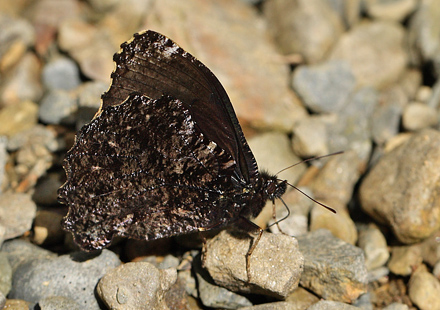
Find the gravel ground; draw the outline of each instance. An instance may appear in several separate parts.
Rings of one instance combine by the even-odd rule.
[[[253,309],[388,309],[440,309],[440,137],[439,124],[440,90],[440,7],[435,0],[297,0],[186,0],[109,0],[18,1],[0,0],[0,258],[0,309]],[[275,203],[277,220],[290,215],[278,224],[285,234],[274,225],[265,232],[251,256],[248,275],[245,256],[255,236],[229,229],[210,233],[203,252],[200,234],[150,241],[116,238],[108,249],[87,253],[79,250],[70,233],[63,231],[60,224],[68,209],[57,201],[57,189],[67,180],[62,165],[65,154],[73,144],[76,131],[91,120],[100,107],[100,95],[109,88],[114,67],[113,55],[133,34],[149,28],[171,38],[212,70],[226,89],[260,169],[274,173],[295,163],[302,162],[278,175],[314,199],[336,210],[336,215],[291,188]],[[265,229],[272,220],[273,207],[270,201],[254,222]],[[339,151],[345,153],[307,162],[302,160]]]

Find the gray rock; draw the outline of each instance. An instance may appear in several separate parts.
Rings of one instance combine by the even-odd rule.
[[[236,309],[249,306],[252,306],[252,303],[245,297],[219,286],[213,284],[213,280],[206,271],[202,269],[198,262],[193,264],[196,274],[198,285],[198,290],[200,299],[203,305],[207,307],[227,309]]]
[[[0,252],[0,292],[3,296],[7,296],[11,288],[12,284],[12,268],[8,260],[8,256],[6,253]]]
[[[360,308],[344,303],[336,301],[335,301],[322,300],[317,303],[306,309],[309,310],[356,310],[360,309]]]
[[[399,86],[390,87],[380,93],[379,100],[379,104],[377,104],[374,110],[371,121],[372,127],[371,131],[373,140],[380,145],[384,144],[398,133],[400,129],[401,115],[403,109],[408,102],[408,98],[400,84]]]
[[[36,213],[36,204],[32,200],[30,194],[6,192],[0,195],[0,225],[4,230],[3,239],[10,239],[20,236],[31,229]]]
[[[374,310],[373,305],[371,301],[371,297],[369,292],[367,292],[359,297],[353,304],[353,306],[363,310]]]
[[[368,0],[364,1],[366,10],[369,15],[375,19],[381,19],[399,22],[403,21],[408,15],[415,11],[417,4],[418,4],[416,0]]]
[[[285,134],[273,132],[267,132],[252,138],[248,140],[249,145],[258,163],[259,168],[263,170],[268,171],[271,173],[277,173],[278,171],[301,161],[302,160],[293,153],[290,147],[290,142],[288,138]],[[303,163],[296,166],[292,169],[288,169],[281,174],[280,177],[287,180],[291,183],[296,183],[305,171],[306,165]]]
[[[393,274],[397,275],[406,276],[410,275],[413,271],[414,266],[417,266],[421,264],[423,260],[421,246],[418,244],[408,246],[396,246],[392,248],[392,253],[390,261],[388,263],[388,267]]]
[[[408,294],[412,302],[421,310],[440,309],[440,282],[435,276],[428,272],[426,266],[420,265],[412,275],[409,282],[408,287]]]
[[[440,132],[433,130],[425,130],[413,135],[404,143],[382,156],[363,181],[360,187],[360,201],[364,210],[380,223],[390,226],[397,238],[403,243],[413,243],[424,239],[440,228],[440,205],[438,201],[439,183],[439,177],[435,169],[440,163]]]
[[[176,269],[159,270],[151,264],[146,262],[137,262],[135,263],[127,263],[122,265],[107,272],[98,283],[97,292],[104,303],[111,309],[168,309],[164,300],[164,294],[177,281],[177,274]]]
[[[315,112],[320,113],[338,112],[344,107],[356,84],[356,80],[347,61],[341,61],[335,60],[326,63],[312,66],[300,66],[294,71],[292,79],[292,87],[298,94],[308,108]]]
[[[365,260],[366,266],[369,271],[384,266],[388,259],[390,255],[387,247],[387,243],[385,238],[381,231],[377,227],[373,225],[368,225],[370,226],[362,228],[359,232],[358,245],[365,253]]]
[[[249,276],[246,271],[246,255],[255,237],[243,233],[222,231],[216,236],[207,242],[204,262],[206,268],[216,284],[236,292],[261,294],[279,297],[285,297],[297,287],[302,270],[303,258],[297,247],[297,243],[294,238],[279,234],[263,233],[261,238],[250,257],[250,265]]]
[[[38,303],[39,307],[39,309],[44,310],[61,310],[65,309],[74,310],[80,310],[81,308],[77,302],[73,299],[68,297],[60,296],[52,296],[41,299]]]
[[[42,122],[49,124],[73,124],[75,120],[75,116],[78,109],[77,98],[72,94],[68,92],[60,90],[52,90],[41,100],[39,113],[39,117]]]
[[[57,256],[56,254],[37,246],[33,244],[20,239],[15,239],[13,240],[7,241],[2,245],[1,250],[2,252],[7,253],[9,263],[10,263],[13,273],[21,264],[25,264],[35,260],[50,260],[56,258]]]
[[[32,302],[37,302],[44,298],[52,296],[63,296],[68,297],[74,300],[80,305],[81,309],[100,309],[94,294],[95,287],[101,277],[109,270],[119,265],[120,261],[116,255],[112,251],[104,250],[97,256],[93,257],[92,255],[78,252],[70,255],[64,255],[50,259],[39,259],[29,261],[18,266],[13,275],[13,283],[12,288],[8,296],[11,298],[22,299]]]
[[[18,133],[33,127],[37,124],[38,118],[38,106],[36,103],[29,101],[23,101],[8,105],[0,110],[0,135],[11,137]]]
[[[343,35],[331,52],[329,59],[339,59],[348,61],[357,81],[358,85],[363,86],[367,85],[375,87],[379,89],[384,88],[399,79],[405,68],[407,63],[407,56],[403,47],[405,33],[403,28],[396,23],[381,21],[377,21],[369,22],[365,21],[355,26],[348,32]]]
[[[368,282],[371,283],[377,281],[385,281],[388,279],[390,272],[389,268],[385,267],[380,267],[373,270],[369,271],[368,278]]]
[[[50,90],[70,90],[74,89],[80,85],[79,69],[78,68],[74,61],[69,58],[65,57],[59,57],[52,60],[45,65],[42,72],[42,79],[45,86],[47,88]]]
[[[323,298],[338,301],[352,302],[367,290],[367,270],[365,264],[364,255],[362,250],[343,241],[332,236],[330,232],[326,230],[318,230],[307,235],[298,237],[301,252],[304,256],[304,271],[301,277],[301,285],[306,288],[311,290]]]
[[[179,258],[176,257],[170,254],[168,254],[163,258],[162,262],[159,263],[157,267],[159,269],[177,268],[180,262]]]
[[[395,302],[383,308],[383,310],[409,310],[409,308],[406,304],[400,303]]]
[[[343,31],[343,24],[336,12],[332,10],[327,1],[323,1],[319,0],[315,1],[304,0],[298,1],[275,0],[265,1],[264,9],[264,13],[269,25],[269,29],[282,53],[287,54],[299,53],[304,57],[307,63],[316,63],[323,59],[334,43],[339,37]]]
[[[7,75],[2,76],[2,84],[0,88],[0,101],[12,104],[27,100],[34,102],[38,102],[43,94],[43,88],[40,81],[41,71],[41,63],[37,56],[33,52],[28,52],[22,56],[14,67],[10,71]]]
[[[378,92],[370,87],[357,90],[351,97],[348,102],[335,121],[328,123],[328,143],[330,152],[354,150],[360,159],[366,162],[369,158],[372,149],[371,136],[371,116],[378,102]]]
[[[295,153],[302,158],[306,158],[325,155],[329,154],[327,143],[327,127],[324,121],[319,117],[312,116],[301,120],[296,123],[293,129],[292,147]]]
[[[437,111],[433,108],[423,103],[414,102],[405,107],[403,111],[402,120],[402,125],[406,130],[411,131],[415,131],[420,130],[426,128],[433,127],[438,124],[438,120]]]

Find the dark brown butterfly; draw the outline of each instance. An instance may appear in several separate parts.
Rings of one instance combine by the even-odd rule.
[[[75,242],[84,250],[100,249],[109,245],[115,235],[147,240],[152,240],[241,223],[250,228],[248,219],[258,215],[267,201],[280,197],[286,191],[286,182],[259,171],[254,157],[245,139],[230,101],[222,85],[209,69],[166,37],[153,31],[135,34],[133,39],[121,45],[122,50],[113,57],[117,67],[112,75],[111,88],[103,94],[101,108],[93,120],[78,132],[74,146],[67,154],[64,165],[67,175],[67,181],[59,190],[59,200],[70,207],[63,224],[64,228],[73,233]]]

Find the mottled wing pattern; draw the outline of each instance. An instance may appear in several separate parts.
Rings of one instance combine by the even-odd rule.
[[[236,178],[244,183],[253,183],[258,176],[258,169],[257,164],[243,134],[228,96],[222,85],[210,70],[194,57],[185,51],[167,37],[153,31],[135,34],[132,40],[121,45],[121,51],[114,56],[116,68],[112,75],[112,83],[110,88],[102,97],[102,107],[117,105],[128,97],[131,93],[136,92],[154,99],[167,95],[179,99],[189,111],[194,121],[209,140],[214,141],[223,149],[233,156],[237,163],[236,170]]]
[[[65,219],[64,228],[73,232],[76,242],[84,249],[89,250],[102,248],[110,243],[114,235],[128,236],[134,238],[150,240],[191,232],[203,227],[222,226],[235,216],[232,201],[222,201],[223,195],[232,198],[237,190],[230,180],[236,168],[234,159],[214,142],[209,140],[200,132],[192,118],[190,111],[179,100],[165,96],[158,99],[150,99],[141,95],[131,95],[125,102],[119,105],[105,107],[93,121],[81,129],[77,136],[75,144],[66,156],[65,167],[67,174],[67,181],[59,191],[60,201],[69,206],[69,212]]]

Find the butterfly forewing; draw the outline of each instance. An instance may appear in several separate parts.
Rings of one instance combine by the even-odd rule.
[[[199,61],[168,38],[153,31],[147,31],[136,35],[133,39],[121,45],[121,51],[114,56],[116,68],[112,75],[112,84],[110,88],[102,97],[102,108],[119,104],[133,92],[137,92],[152,99],[158,99],[164,95],[179,99],[190,112],[196,124],[210,141],[214,141],[223,149],[228,152],[237,162],[236,172],[237,178],[246,183],[252,183],[258,176],[258,170],[256,162],[247,144],[229,99],[223,87],[211,71]]]

